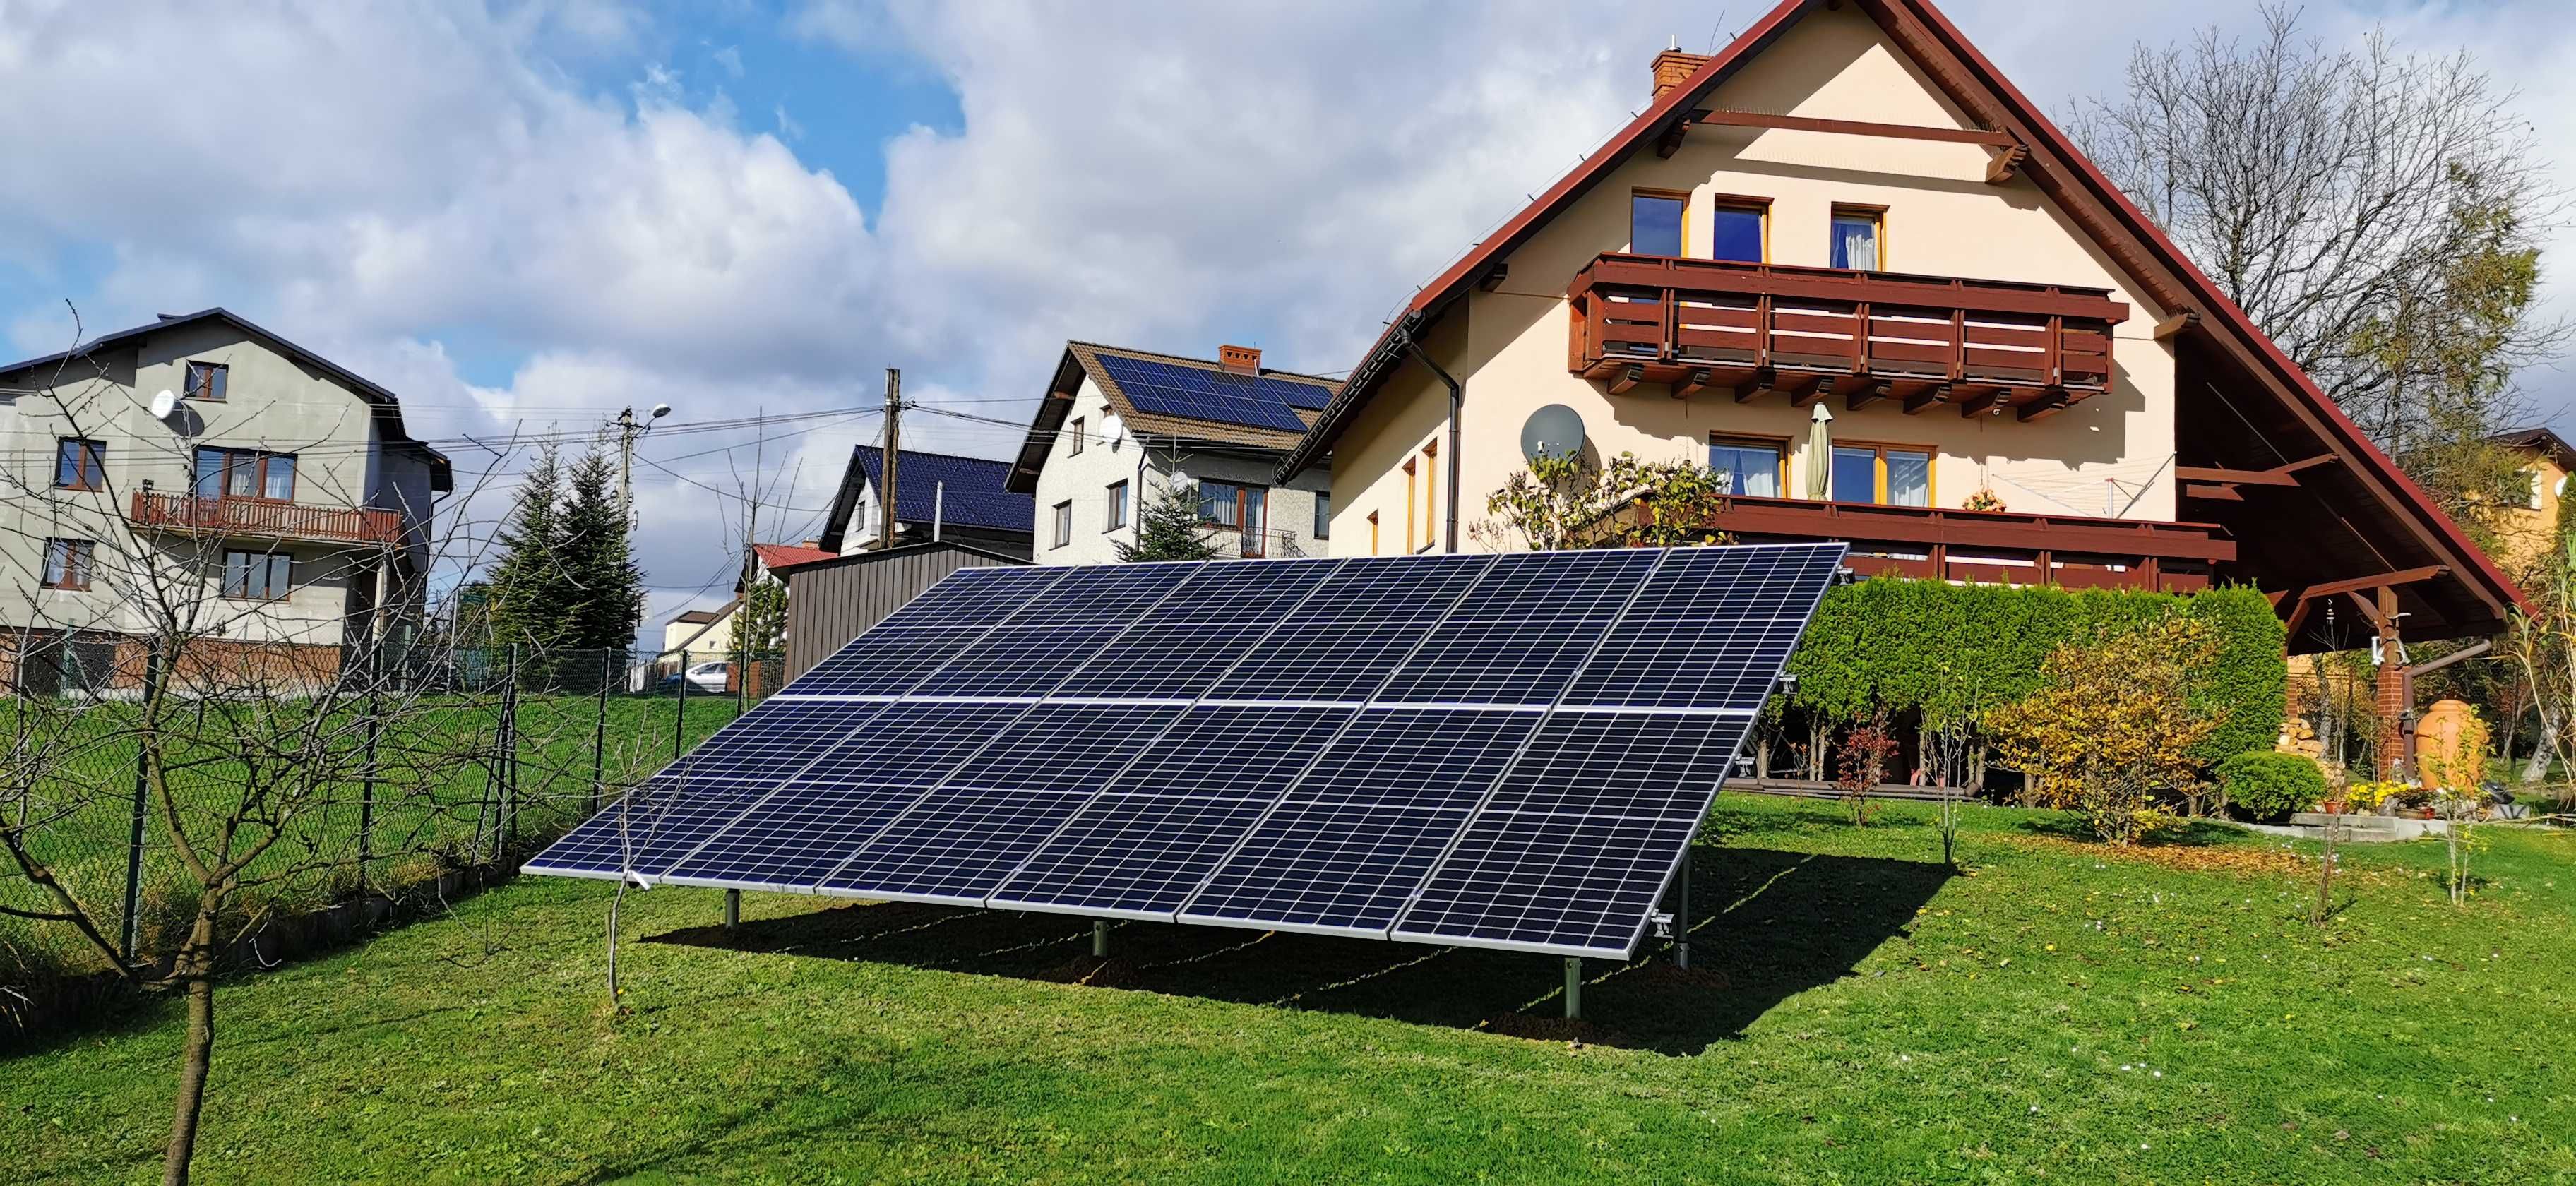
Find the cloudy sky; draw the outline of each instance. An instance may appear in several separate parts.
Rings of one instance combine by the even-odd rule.
[[[0,141],[13,149],[0,200],[0,352],[34,356],[69,344],[72,303],[92,333],[221,303],[397,390],[416,436],[504,440],[514,432],[587,431],[623,406],[670,402],[673,423],[863,407],[881,401],[884,367],[902,367],[907,395],[958,413],[1022,422],[1068,336],[1210,355],[1221,340],[1261,345],[1273,366],[1342,372],[1412,289],[1552,181],[1643,105],[1649,58],[1670,39],[1704,50],[1761,14],[1757,3],[1169,3],[555,2],[154,4],[124,0],[0,0]],[[803,421],[761,444],[751,432],[646,438],[638,492],[654,618],[727,596],[756,455],[767,473],[763,538],[813,535],[852,444],[876,436],[875,415]],[[2411,48],[2469,51],[2512,87],[2561,175],[2576,178],[2576,30],[2554,3],[2308,5],[2307,26],[2335,43],[2383,22]],[[2250,24],[2243,5],[2202,0],[2124,8],[1954,0],[1945,11],[2053,115],[2114,82],[2131,45],[2200,23]],[[906,418],[906,445],[1004,457],[1017,430],[927,413]],[[525,453],[458,449],[460,485],[505,490]],[[2546,369],[2524,375],[2537,406],[2566,410],[2568,376]],[[2556,264],[2548,299],[2561,312],[2576,304]]]

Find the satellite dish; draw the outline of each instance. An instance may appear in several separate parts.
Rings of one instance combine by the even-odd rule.
[[[1114,448],[1123,438],[1123,421],[1112,411],[1103,416],[1099,428],[1099,436]]]
[[[161,389],[150,399],[149,408],[153,418],[167,420],[177,408],[178,399],[175,393],[168,389]]]
[[[2563,475],[2556,484],[2556,494],[2562,497],[2567,495],[2571,480],[2576,480],[2576,474]]]
[[[1567,456],[1579,453],[1585,441],[1583,424],[1579,414],[1573,408],[1560,404],[1551,404],[1534,411],[1526,421],[1521,436],[1521,445],[1525,458],[1533,461],[1545,456]]]

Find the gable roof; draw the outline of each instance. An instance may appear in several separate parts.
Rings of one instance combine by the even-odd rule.
[[[9,374],[93,356],[102,350],[136,344],[147,335],[206,322],[219,322],[247,337],[259,339],[278,352],[326,374],[355,393],[371,406],[387,444],[419,453],[430,463],[433,490],[446,493],[453,489],[452,467],[444,454],[407,434],[396,394],[322,356],[219,306],[187,314],[163,315],[153,323],[105,333],[72,349],[0,366],[0,374]]]
[[[2511,447],[2529,449],[2548,456],[2563,469],[2576,471],[2576,449],[2549,427],[2542,425],[2511,430],[2491,435],[2488,439],[2495,443]]]
[[[1130,433],[1142,440],[1158,439],[1233,452],[1284,456],[1296,447],[1305,435],[1259,424],[1144,410],[1104,364],[1103,358],[1123,358],[1182,367],[1217,375],[1229,375],[1217,361],[1079,341],[1069,341],[1044,399],[1040,403],[1011,473],[1011,489],[1034,494],[1037,475],[1073,409],[1075,393],[1087,378]],[[1329,404],[1340,384],[1326,377],[1262,368],[1259,380],[1313,388],[1317,394],[1310,404]],[[1310,430],[1321,414],[1317,407],[1290,405],[1286,409]]]
[[[2335,403],[2024,95],[1999,72],[1929,0],[1852,0],[1946,100],[1985,129],[2009,133],[2029,150],[2020,170],[2166,314],[2192,317],[2186,336],[2207,343],[2212,363],[2241,374],[2278,400],[2289,421],[2319,438],[2352,474],[2358,492],[2397,525],[2419,555],[2437,557],[2478,613],[2446,614],[2458,626],[2500,628],[2510,606],[2527,605],[2519,588],[2356,427]],[[1418,291],[1377,340],[1280,470],[1284,474],[1314,463],[1404,357],[1407,346],[1501,260],[1631,157],[1685,124],[1709,95],[1824,0],[1783,0],[1684,81],[1669,89],[1573,170]]]
[[[802,564],[837,558],[837,551],[793,545],[772,543],[755,543],[752,548],[761,565],[772,572]]]
[[[904,449],[899,451],[899,486],[894,517],[897,522],[930,523],[935,513],[945,525],[1025,533],[1034,533],[1034,498],[1007,489],[1010,463],[994,459]],[[882,488],[883,446],[871,444],[856,446],[819,543],[822,550],[836,556],[841,549],[862,488]]]

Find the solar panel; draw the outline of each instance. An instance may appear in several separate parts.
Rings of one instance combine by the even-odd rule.
[[[1102,353],[1097,356],[1104,370],[1137,410],[1301,434],[1306,425],[1292,410],[1291,398],[1308,399],[1300,389],[1313,386],[1279,379],[1240,375],[1169,362]]]
[[[533,860],[530,871],[1284,929],[1588,955],[1629,951],[1843,553],[1842,545],[1767,545],[1700,549],[960,570]]]

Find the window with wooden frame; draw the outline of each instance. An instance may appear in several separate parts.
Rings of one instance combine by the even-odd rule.
[[[197,361],[189,361],[185,368],[184,389],[186,398],[221,402],[227,398],[228,368],[226,364]]]
[[[1107,510],[1104,530],[1117,530],[1127,526],[1129,510],[1129,484],[1125,479],[1107,486]]]
[[[1052,547],[1066,547],[1070,541],[1072,514],[1072,504],[1069,499],[1055,504],[1053,511],[1053,538]]]
[[[1929,507],[1933,501],[1932,464],[1935,450],[1925,446],[1863,442],[1836,441],[1832,447],[1830,493],[1833,501],[1919,507]]]
[[[85,590],[90,587],[95,545],[94,541],[82,539],[55,538],[47,540],[41,585],[45,588],[63,590]]]
[[[1885,270],[1884,207],[1837,204],[1832,208],[1829,264],[1833,267],[1860,270]]]
[[[198,498],[246,498],[291,502],[295,496],[297,456],[293,454],[202,446],[196,451],[194,493]]]
[[[1328,491],[1314,493],[1312,537],[1320,540],[1329,538],[1331,514],[1331,496]]]
[[[1710,219],[1711,235],[1709,258],[1720,261],[1763,263],[1768,261],[1768,219],[1770,199],[1731,195],[1719,195],[1714,201]]]
[[[1402,465],[1405,489],[1405,515],[1402,534],[1399,538],[1399,550],[1408,550],[1416,528],[1417,510],[1417,493],[1415,483],[1417,468],[1415,460],[1409,457]]]
[[[1268,487],[1245,483],[1202,481],[1199,486],[1200,518],[1209,526],[1239,532],[1239,554],[1246,557],[1263,556]]]
[[[103,466],[104,444],[100,441],[78,438],[58,438],[57,461],[54,488],[81,491],[96,491],[105,489]]]
[[[1437,542],[1438,525],[1442,519],[1436,488],[1438,442],[1425,444],[1422,451],[1423,499],[1425,510],[1422,536],[1419,550],[1427,550]]]
[[[1085,447],[1085,419],[1077,417],[1070,421],[1067,430],[1069,437],[1069,455],[1081,455]]]
[[[1631,214],[1632,218],[1630,252],[1634,254],[1678,257],[1686,254],[1689,195],[1684,192],[1640,189],[1632,192]]]
[[[1781,497],[1788,488],[1788,438],[1711,434],[1707,466],[1727,483],[1727,493],[1757,497]]]
[[[223,595],[230,598],[257,600],[284,600],[291,593],[292,558],[289,554],[265,552],[227,551],[224,555]]]

